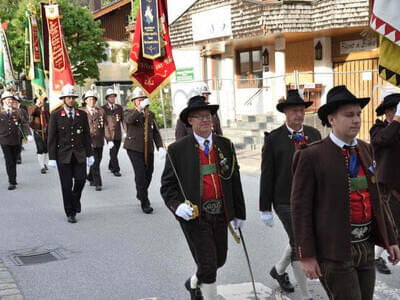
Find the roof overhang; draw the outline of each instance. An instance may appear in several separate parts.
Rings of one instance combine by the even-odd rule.
[[[115,1],[105,6],[100,9],[93,12],[93,17],[95,20],[117,9],[131,3],[131,0],[122,0],[118,1]]]

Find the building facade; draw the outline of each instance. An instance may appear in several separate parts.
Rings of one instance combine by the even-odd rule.
[[[233,126],[249,116],[268,115],[274,120],[270,126],[275,127],[282,123],[283,115],[278,113],[275,108],[278,100],[285,96],[289,88],[299,88],[306,101],[314,101],[314,105],[307,110],[307,122],[312,125],[319,126],[315,113],[319,106],[325,102],[327,91],[335,85],[344,84],[358,97],[372,97],[374,101],[363,111],[363,123],[360,138],[369,139],[368,131],[374,120],[374,109],[378,104],[376,86],[384,83],[378,78],[377,67],[379,53],[377,36],[368,30],[369,18],[369,0],[299,0],[295,1],[283,0],[279,1],[239,0],[198,0],[189,2],[188,9],[170,23],[170,34],[177,71],[171,86],[175,120],[195,87],[201,81],[207,82],[212,92],[212,102],[220,104],[220,116],[224,126]],[[273,129],[267,126],[267,130]]]

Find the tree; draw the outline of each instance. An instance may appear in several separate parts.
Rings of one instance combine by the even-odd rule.
[[[57,2],[60,6],[62,14],[62,23],[67,47],[75,80],[78,85],[83,85],[86,79],[90,78],[95,79],[99,79],[99,74],[98,63],[106,59],[105,49],[107,45],[102,39],[103,31],[100,26],[100,21],[94,21],[92,15],[87,8],[75,5],[67,0],[58,0]],[[38,13],[40,8],[39,4],[40,0],[24,0],[18,1],[18,6],[15,5],[15,1],[7,0],[0,0],[0,18],[3,22],[7,22],[9,26],[6,32],[9,41],[10,49],[13,60],[15,71],[19,73],[23,73],[24,63],[24,27],[25,13],[28,3],[33,3]],[[13,5],[10,5],[11,1]]]

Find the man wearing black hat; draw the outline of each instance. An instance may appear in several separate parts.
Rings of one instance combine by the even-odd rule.
[[[184,233],[193,257],[197,265],[197,272],[185,282],[185,287],[190,293],[192,299],[217,300],[216,278],[217,269],[224,265],[227,254],[227,224],[233,220],[235,228],[242,228],[246,216],[244,199],[241,184],[239,169],[233,145],[231,141],[212,132],[212,116],[218,109],[219,105],[207,105],[202,96],[195,96],[190,99],[187,107],[180,113],[180,120],[193,127],[193,134],[185,137],[170,145],[161,182],[161,194],[167,206],[178,220]]]
[[[266,138],[262,152],[261,180],[260,181],[260,208],[262,221],[268,226],[273,227],[272,204],[279,218],[283,224],[289,239],[289,244],[284,251],[281,258],[270,271],[270,275],[277,280],[281,288],[287,292],[294,292],[294,288],[289,279],[286,269],[291,264],[302,295],[302,299],[310,299],[311,297],[307,288],[307,280],[302,271],[295,249],[291,218],[290,199],[290,192],[292,181],[291,165],[294,152],[300,145],[310,143],[322,139],[318,130],[309,126],[303,125],[304,117],[306,108],[313,104],[313,102],[305,102],[300,96],[297,90],[289,90],[286,101],[281,99],[277,105],[277,111],[285,114],[286,118],[285,124],[271,132]]]
[[[175,132],[175,136],[176,140],[178,140],[183,137],[189,135],[193,134],[192,127],[184,123],[179,119],[177,121]],[[207,104],[209,104],[209,97],[211,93],[206,84],[205,83],[201,83],[196,89],[196,94],[197,94],[204,97],[206,105]],[[223,135],[218,114],[214,114],[212,117],[212,130],[218,135]]]
[[[361,126],[361,109],[369,103],[370,98],[357,98],[344,86],[336,86],[327,93],[327,102],[319,108],[318,115],[324,125],[333,128],[328,137],[310,145],[304,145],[295,153],[293,161],[293,181],[291,197],[293,228],[298,255],[304,272],[307,277],[314,279],[319,278],[330,299],[373,300],[375,280],[374,243],[384,247],[390,255],[389,260],[395,264],[399,261],[400,253],[393,230],[378,194],[372,156],[372,146],[356,138]]]
[[[381,116],[385,113],[385,121],[377,119],[375,125],[370,129],[371,143],[373,147],[377,166],[376,170],[378,182],[380,184],[380,192],[385,204],[393,217],[393,222],[396,226],[397,236],[398,241],[400,241],[400,166],[398,159],[400,152],[400,105],[397,104],[400,102],[400,94],[396,93],[385,97],[383,101],[376,109],[377,116]],[[384,274],[390,274],[391,272],[387,266],[385,261],[381,256],[384,249],[376,245],[375,250],[375,262],[377,271]]]

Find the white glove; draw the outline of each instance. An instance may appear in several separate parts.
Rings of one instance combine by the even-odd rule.
[[[48,166],[54,168],[58,167],[57,166],[56,160],[49,160],[48,162]]]
[[[125,132],[122,132],[122,138],[125,139],[127,135]]]
[[[261,220],[263,221],[266,226],[273,227],[274,224],[273,215],[271,211],[262,211],[260,217],[261,215]]]
[[[182,218],[187,221],[191,220],[191,219],[193,215],[193,208],[189,205],[185,203],[183,203],[179,205],[175,212],[176,215]]]
[[[144,100],[140,102],[140,105],[142,109],[146,109],[144,108],[146,107],[150,104],[150,100],[147,98],[144,99]]]
[[[107,143],[109,149],[113,148],[114,146],[114,145],[113,141],[109,141],[108,144]]]
[[[87,158],[87,164],[90,168],[94,163],[94,156],[91,156]]]
[[[240,229],[244,227],[245,220],[240,219],[236,218],[233,219],[233,224],[235,229]]]
[[[398,104],[397,105],[397,109],[395,115],[395,116],[399,116],[400,118],[400,103]]]
[[[28,135],[27,137],[27,141],[29,142],[33,142],[34,139],[32,135]]]
[[[166,156],[166,152],[165,148],[161,147],[157,150],[159,151],[159,156],[160,160],[164,160]]]

